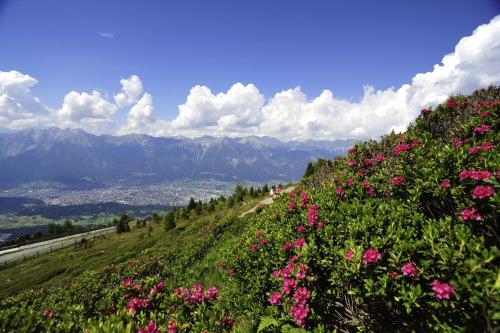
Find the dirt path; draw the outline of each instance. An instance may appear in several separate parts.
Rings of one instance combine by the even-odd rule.
[[[266,206],[272,203],[273,202],[273,198],[269,196],[259,202],[259,203],[249,210],[241,214],[239,217],[243,217],[256,211],[259,206]],[[291,186],[287,188],[283,190],[282,189],[282,193],[289,193],[294,190],[295,186]]]

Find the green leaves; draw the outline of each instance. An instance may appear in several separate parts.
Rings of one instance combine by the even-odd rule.
[[[271,317],[262,317],[262,318],[258,327],[257,332],[258,333],[267,331],[267,329],[279,327],[279,321]]]

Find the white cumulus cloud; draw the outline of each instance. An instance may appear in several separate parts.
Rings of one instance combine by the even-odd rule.
[[[258,125],[262,120],[262,115],[261,110],[264,104],[264,97],[253,84],[244,85],[240,83],[236,83],[225,93],[220,93],[215,96],[207,86],[196,86],[192,88],[185,104],[179,105],[179,115],[173,120],[172,125],[174,128],[183,129],[195,127],[211,127],[216,126],[222,129],[238,126],[243,128]]]
[[[264,104],[264,97],[254,85],[237,83],[226,93],[213,94],[209,88],[204,86],[197,86],[192,89],[185,104],[179,106],[179,115],[159,133],[172,134],[176,133],[196,135],[208,134],[217,135],[245,135],[252,134],[273,136],[286,140],[361,138],[375,138],[391,130],[402,131],[417,116],[420,109],[441,103],[450,95],[462,93],[467,94],[477,89],[500,83],[500,16],[496,16],[490,23],[479,26],[470,36],[462,38],[456,46],[454,52],[445,56],[440,64],[435,65],[432,71],[415,75],[409,83],[397,88],[378,90],[370,86],[365,87],[363,96],[359,102],[354,102],[334,96],[333,92],[326,89],[317,97],[310,99],[303,93],[299,87],[278,92]]]
[[[128,113],[127,117],[127,121],[126,125],[119,130],[118,134],[139,133],[150,133],[152,128],[156,121],[156,117],[154,113],[154,106],[152,97],[149,93],[145,93],[142,97],[131,109]]]
[[[375,138],[391,130],[401,131],[417,116],[420,109],[438,104],[455,94],[467,94],[477,89],[500,84],[500,15],[480,26],[470,36],[460,39],[453,52],[444,56],[441,63],[435,65],[430,72],[416,74],[408,83],[398,88],[393,87],[385,90],[379,90],[367,85],[360,101],[352,101],[337,97],[330,89],[324,89],[318,97],[308,97],[299,87],[283,90],[267,99],[254,84],[235,83],[225,92],[214,93],[209,87],[197,85],[191,89],[184,104],[178,105],[178,115],[172,120],[161,119],[156,116],[152,96],[143,92],[142,80],[136,75],[120,80],[121,90],[114,95],[112,102],[95,89],[92,93],[70,91],[65,97],[61,108],[51,109],[45,107],[30,91],[38,82],[35,78],[17,71],[0,72],[0,128],[20,128],[34,126],[78,127],[94,133],[146,133],[158,136],[165,135],[199,136],[203,135],[228,136],[267,135],[286,140],[361,138]],[[125,123],[116,123],[116,113],[124,111],[130,106]]]
[[[70,91],[64,98],[63,106],[57,112],[58,118],[57,125],[61,127],[81,128],[90,132],[96,133],[100,133],[108,131],[113,122],[113,117],[118,109],[116,105],[106,100],[98,91],[94,90],[91,94],[85,92],[79,93],[75,91]]]
[[[120,82],[122,86],[121,92],[115,95],[114,99],[118,107],[122,108],[133,104],[137,102],[139,98],[143,91],[143,85],[141,79],[136,75],[132,75],[127,79],[121,79]]]
[[[34,97],[31,92],[31,88],[39,82],[36,79],[28,75],[12,70],[14,71],[0,71],[0,127],[9,128],[20,128],[33,126],[47,122],[49,113],[48,109],[40,102],[38,98]]]

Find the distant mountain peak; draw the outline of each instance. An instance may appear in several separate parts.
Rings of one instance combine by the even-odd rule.
[[[284,142],[271,137],[250,136],[237,138],[205,136],[197,138],[157,137],[141,134],[132,134],[120,136],[105,135],[97,136],[78,129],[47,128],[12,131],[0,134],[0,182],[21,183],[31,181],[77,181],[84,178],[104,182],[128,181],[151,182],[181,179],[204,179],[220,175],[221,180],[234,179],[257,181],[264,181],[274,179],[289,181],[300,178],[308,162],[321,158],[331,158],[336,155],[342,154],[353,144],[354,140],[331,141]]]

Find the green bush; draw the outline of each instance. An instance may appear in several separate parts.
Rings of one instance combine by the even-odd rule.
[[[164,217],[163,221],[165,230],[168,231],[175,228],[176,226],[175,220],[175,216],[173,212],[167,212]]]
[[[239,290],[253,300],[247,311],[254,323],[260,323],[262,332],[277,327],[304,327],[312,330],[371,331],[386,332],[405,331],[491,331],[500,324],[500,307],[498,265],[499,261],[497,212],[499,205],[498,183],[500,160],[498,145],[499,89],[493,87],[468,97],[459,96],[432,110],[425,110],[403,135],[389,134],[379,142],[358,143],[347,156],[328,163],[320,161],[304,178],[303,189],[298,188],[255,218],[246,234],[244,244],[230,254]]]

